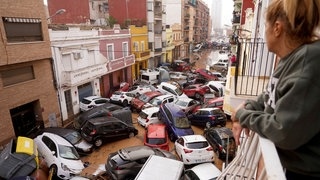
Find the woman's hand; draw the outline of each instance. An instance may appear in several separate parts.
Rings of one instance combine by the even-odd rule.
[[[232,128],[233,136],[234,136],[236,143],[236,145],[240,145],[240,139],[242,131],[245,130],[245,133],[248,137],[249,135],[249,129],[245,128],[242,127],[240,123],[238,117],[237,119],[235,115],[236,113],[239,109],[244,107],[245,104],[243,103],[239,105],[236,109],[236,111],[232,113],[231,117],[232,123],[233,121]]]

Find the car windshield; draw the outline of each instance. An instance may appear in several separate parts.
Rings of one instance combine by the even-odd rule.
[[[149,101],[149,97],[147,95],[143,94],[140,96],[139,95],[139,100],[143,101],[144,102],[148,102]]]
[[[85,99],[83,99],[80,101],[84,104],[90,104],[91,102],[92,101]]]
[[[209,146],[207,141],[199,141],[201,142],[196,142],[186,143],[186,147],[190,149],[200,149],[205,148]]]
[[[166,138],[148,138],[147,141],[147,143],[155,145],[160,145],[166,143]]]
[[[183,94],[183,92],[180,88],[176,88],[175,91],[179,96]]]
[[[160,105],[161,103],[161,99],[155,98],[151,100],[150,101],[149,103],[153,105]]]
[[[147,119],[148,115],[143,111],[142,110],[139,114],[139,116],[143,119]]]
[[[65,137],[71,144],[75,144],[81,140],[81,134],[79,132],[75,131],[71,133],[68,133]]]
[[[187,117],[176,117],[174,120],[175,127],[180,128],[190,128],[190,124]]]
[[[184,101],[179,100],[175,103],[180,106],[185,107],[189,104],[188,103]]]
[[[80,156],[79,158],[79,155],[74,147],[61,145],[58,145],[59,151],[60,158],[61,157],[66,159],[75,160],[79,160]]]

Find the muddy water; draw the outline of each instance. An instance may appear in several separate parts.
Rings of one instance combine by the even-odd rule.
[[[118,151],[120,149],[126,147],[138,145],[143,145],[143,141],[144,137],[145,129],[137,124],[137,114],[133,112],[132,116],[134,125],[139,131],[138,135],[134,137],[117,141],[116,142],[108,143],[97,149],[91,154],[87,156],[81,158],[83,162],[88,162],[88,167],[85,168],[81,175],[91,179],[96,179],[96,175],[101,174],[105,171],[105,164],[109,153]],[[205,68],[208,64],[210,59],[210,55],[212,55],[212,51],[206,51],[202,53],[201,58],[195,62],[195,68]],[[192,126],[193,130],[194,130],[195,134],[203,134],[203,129],[198,127]],[[222,161],[215,157],[215,165],[220,169],[222,169]],[[170,142],[170,151],[175,154],[174,143]],[[231,128],[231,122],[227,121],[227,127]]]

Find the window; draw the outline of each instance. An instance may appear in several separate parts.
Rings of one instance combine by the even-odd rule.
[[[137,52],[139,51],[139,43],[138,42],[134,42],[133,45],[134,51]]]
[[[129,43],[126,42],[122,43],[122,47],[123,57],[124,57],[128,56],[129,52],[128,54],[128,44]]]
[[[39,18],[23,18],[7,17],[3,17],[3,21],[7,39],[8,43],[24,42],[43,41],[43,36],[42,32],[41,19]]]
[[[114,58],[114,46],[112,44],[108,44],[107,47],[107,55],[109,60],[113,60]]]
[[[151,32],[153,31],[153,23],[148,23],[148,31]]]
[[[33,68],[32,66],[27,66],[25,67],[24,67],[13,69],[2,71],[0,73],[1,79],[2,77],[3,87],[8,86],[19,83],[27,81],[34,79],[35,79]]]
[[[143,41],[140,42],[141,46],[141,52],[144,52],[145,50],[145,42]]]
[[[149,11],[153,11],[153,2],[148,2],[147,5],[147,10]]]

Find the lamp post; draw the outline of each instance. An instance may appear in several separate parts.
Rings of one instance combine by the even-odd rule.
[[[60,9],[58,10],[52,15],[47,18],[47,20],[49,20],[55,16],[58,15],[65,13],[67,11],[64,9]],[[51,23],[51,22],[50,21],[50,23]]]

